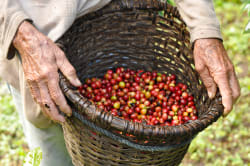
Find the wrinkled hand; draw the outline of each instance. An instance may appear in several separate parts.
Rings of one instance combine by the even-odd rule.
[[[81,84],[76,75],[75,69],[73,67],[69,62],[61,49],[47,37],[41,33],[34,27],[28,22],[24,21],[19,27],[13,42],[14,47],[18,50],[21,56],[23,69],[25,76],[33,98],[40,106],[44,114],[52,120],[56,122],[64,122],[65,118],[59,114],[59,109],[63,112],[70,116],[71,114],[71,110],[67,103],[63,94],[59,86],[59,80],[58,69],[62,72],[74,86],[80,86]]]
[[[194,48],[194,53],[195,67],[199,74],[204,84],[207,89],[209,97],[212,98],[215,96],[217,87],[217,85],[222,96],[222,103],[224,107],[224,116],[226,116],[232,109],[233,104],[237,99],[240,95],[240,90],[239,83],[235,74],[234,67],[227,54],[221,41],[217,39],[200,39],[195,41]]]

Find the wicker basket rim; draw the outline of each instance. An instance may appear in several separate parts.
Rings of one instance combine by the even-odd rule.
[[[88,117],[90,121],[100,124],[105,129],[112,128],[121,132],[141,136],[150,136],[157,137],[155,136],[164,137],[172,137],[188,135],[190,138],[207,127],[214,122],[221,116],[223,111],[223,107],[221,103],[221,97],[219,92],[217,92],[216,97],[212,101],[208,111],[209,112],[207,115],[200,117],[196,120],[177,126],[152,126],[141,123],[133,122],[128,121],[114,116],[108,112],[101,110],[90,103],[86,98],[82,97],[62,74],[60,74],[60,85],[65,95],[78,109],[82,113]],[[174,7],[166,3],[160,2],[156,0],[123,0],[120,5],[120,9],[125,10],[163,10],[169,12],[171,11],[172,14],[177,17],[180,17],[179,13],[176,7]],[[95,13],[101,15],[102,11],[100,10]]]

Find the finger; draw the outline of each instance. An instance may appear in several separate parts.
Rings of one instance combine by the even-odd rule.
[[[196,57],[195,60],[195,68],[199,74],[204,84],[207,89],[209,97],[209,98],[213,98],[215,96],[216,92],[216,87],[217,89],[216,83],[215,83],[213,78],[212,78],[208,69],[205,65],[203,61],[199,56],[194,56]],[[195,53],[195,55],[199,55],[199,53]]]
[[[74,68],[67,59],[64,53],[58,48],[57,52],[56,53],[56,57],[57,65],[60,70],[66,77],[70,82],[72,84],[77,87],[82,85],[81,84],[81,83],[77,76],[76,72]]]
[[[206,68],[208,67],[204,67],[202,71],[199,72],[201,73],[199,73],[202,80],[204,84],[207,89],[209,97],[210,98],[214,98],[214,97],[216,94],[216,87],[217,89],[216,83],[215,83],[213,78],[211,76],[208,69]]]
[[[59,86],[59,77],[57,72],[53,72],[55,73],[50,73],[49,76],[48,84],[49,92],[51,96],[51,97],[55,103],[60,109],[61,111],[65,113],[69,116],[71,116],[72,110],[71,112],[71,108],[68,105],[66,100]]]
[[[38,84],[39,87],[42,100],[42,105],[43,107],[41,108],[46,108],[42,110],[44,110],[47,115],[48,113],[49,118],[56,122],[65,122],[65,118],[61,115],[60,116],[59,111],[56,107],[50,96],[49,91],[47,87],[45,82],[44,81],[40,81]]]
[[[65,118],[57,112],[55,111],[51,111],[53,110],[57,110],[57,108],[53,102],[50,103],[52,104],[43,104],[43,107],[42,107],[45,113],[45,114],[49,115],[47,117],[55,122],[62,123],[66,122],[65,121]]]
[[[240,95],[240,87],[239,82],[235,73],[235,71],[234,71],[230,73],[230,83],[229,81],[232,90],[232,94],[234,102],[235,103]]]
[[[40,106],[40,107],[42,110],[44,116],[48,119],[52,120],[50,113],[49,106],[46,104],[41,103]],[[54,119],[53,121],[55,121]]]
[[[39,104],[41,103],[41,97],[39,89],[38,84],[34,81],[27,80],[27,83],[31,93],[31,95],[35,102]]]
[[[214,74],[214,79],[219,88],[222,98],[222,103],[224,107],[224,116],[226,116],[232,109],[233,100],[231,87],[230,86],[228,77],[226,73],[216,73],[218,74]]]
[[[32,81],[27,80],[28,84],[31,94],[32,97],[37,104],[38,104],[42,109],[44,105],[43,105],[41,97],[39,88],[37,83]],[[48,118],[49,118],[49,115],[47,111],[44,112],[43,110],[44,116]]]

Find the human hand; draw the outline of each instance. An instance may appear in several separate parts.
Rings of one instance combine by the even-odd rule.
[[[194,44],[194,55],[195,67],[199,74],[204,84],[207,89],[209,97],[212,98],[215,96],[217,87],[217,85],[219,89],[222,97],[222,103],[224,107],[224,111],[223,115],[226,116],[232,109],[233,104],[237,99],[240,95],[240,90],[239,83],[234,70],[234,67],[227,54],[222,42],[218,39],[197,39]]]
[[[47,37],[41,33],[33,26],[28,22],[24,21],[19,27],[15,37],[14,36],[13,43],[14,47],[18,50],[21,56],[23,69],[25,76],[33,98],[40,106],[43,112],[47,117],[56,122],[64,122],[65,118],[59,113],[59,109],[63,112],[70,116],[72,112],[66,101],[66,100],[59,86],[59,79],[58,70],[60,70],[74,86],[80,86],[81,83],[77,77],[74,67],[70,64],[65,55],[63,51],[52,41]]]

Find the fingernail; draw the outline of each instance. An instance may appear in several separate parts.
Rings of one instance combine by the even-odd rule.
[[[75,79],[75,82],[77,86],[81,86],[81,83],[79,79]]]
[[[71,116],[72,112],[71,108],[67,105],[66,107],[67,107],[66,111],[67,110],[66,114],[68,115],[66,116]]]
[[[224,109],[223,116],[224,118],[228,116],[228,115],[231,111],[232,110]]]
[[[224,114],[223,112],[223,118],[225,118],[229,115],[228,114]]]
[[[64,117],[61,116],[60,118],[60,122],[63,123],[66,121]]]
[[[208,90],[208,95],[211,100],[213,98],[213,94],[209,91]]]

